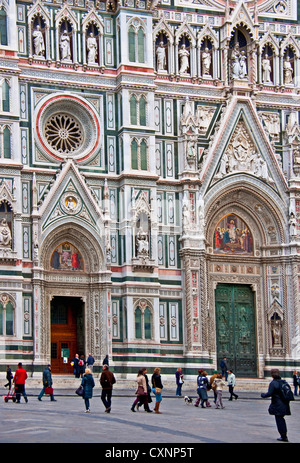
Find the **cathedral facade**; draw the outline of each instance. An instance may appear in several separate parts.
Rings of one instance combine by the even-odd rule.
[[[95,356],[97,371],[107,353],[115,373],[127,379],[141,367],[161,367],[163,375],[173,375],[179,365],[187,375],[195,375],[200,367],[212,372],[223,357],[239,377],[265,378],[272,367],[280,368],[284,377],[300,366],[300,9],[295,0],[35,0],[2,1],[0,12],[1,55],[0,150],[0,370],[21,361],[33,375],[51,362],[53,373],[72,374],[71,361],[75,354]]]

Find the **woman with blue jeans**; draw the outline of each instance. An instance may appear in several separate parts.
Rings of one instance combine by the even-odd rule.
[[[182,395],[181,392],[182,386],[184,381],[183,380],[183,375],[181,367],[178,367],[176,373],[175,372],[176,379],[176,383],[177,387],[176,392],[176,396],[182,397],[180,396]]]
[[[152,377],[152,391],[154,394],[156,399],[156,403],[154,409],[155,413],[156,413],[160,414],[161,412],[159,410],[160,404],[162,400],[162,393],[161,393],[163,386],[161,381],[161,377],[160,373],[161,369],[157,367],[156,369],[155,367]]]
[[[83,398],[85,402],[86,413],[90,413],[90,404],[89,400],[93,397],[93,389],[95,385],[93,377],[90,370],[85,368],[85,372],[82,379],[81,385],[83,386],[84,392]]]

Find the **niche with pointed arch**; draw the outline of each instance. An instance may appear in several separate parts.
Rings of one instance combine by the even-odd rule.
[[[221,254],[225,255],[232,254],[253,255],[253,236],[248,226],[241,218],[234,214],[229,214],[221,219],[214,230],[214,254]]]
[[[50,264],[50,269],[58,271],[84,271],[84,263],[81,254],[75,246],[68,242],[64,242],[57,246],[51,255]]]

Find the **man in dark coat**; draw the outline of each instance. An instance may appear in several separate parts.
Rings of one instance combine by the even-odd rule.
[[[269,414],[275,416],[276,423],[278,431],[281,437],[276,440],[288,442],[287,433],[287,428],[286,423],[284,417],[286,415],[291,415],[289,402],[283,400],[282,395],[280,389],[283,382],[280,376],[280,373],[278,369],[271,369],[271,375],[273,379],[269,385],[268,393],[262,393],[261,396],[263,398],[271,397],[271,403],[269,407]]]
[[[106,365],[103,365],[103,370],[100,378],[100,382],[102,389],[101,399],[106,409],[105,410],[106,413],[110,413],[111,409],[111,401],[113,385],[116,381],[114,375],[109,369],[108,365],[104,364]]]
[[[227,381],[228,375],[228,373],[227,358],[225,357],[221,360],[220,365],[222,373],[222,377],[223,376],[225,377],[225,381]]]
[[[52,386],[53,382],[52,381],[51,366],[49,363],[45,369],[44,368],[43,375],[43,387],[38,397],[38,399],[40,402],[42,397],[45,393],[45,389],[49,387],[50,388],[52,389],[52,394],[50,394],[50,397],[51,401],[56,401],[54,398]]]

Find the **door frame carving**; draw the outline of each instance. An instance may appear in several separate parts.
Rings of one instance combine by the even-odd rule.
[[[254,309],[256,322],[255,326],[256,334],[256,348],[257,374],[259,378],[264,378],[263,340],[264,319],[262,299],[261,278],[260,276],[233,275],[230,274],[226,275],[215,275],[210,273],[208,277],[208,292],[209,306],[208,331],[212,334],[208,339],[209,344],[208,348],[215,360],[216,367],[218,368],[217,361],[217,350],[216,327],[216,311],[215,290],[218,284],[221,283],[233,285],[246,285],[250,286],[253,292]]]

